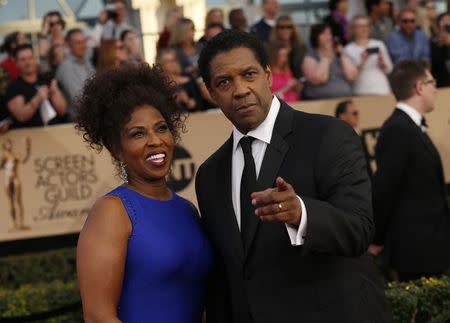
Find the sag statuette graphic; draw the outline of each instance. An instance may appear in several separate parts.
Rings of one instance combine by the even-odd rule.
[[[31,147],[31,141],[29,137],[25,139],[26,144],[25,147],[25,155],[21,156],[13,150],[13,142],[8,138],[2,142],[2,152],[0,158],[0,170],[4,170],[4,187],[9,207],[9,211],[12,222],[12,225],[9,231],[26,230],[30,228],[24,223],[24,211],[22,197],[22,186],[19,174],[19,165],[27,162],[30,155]]]

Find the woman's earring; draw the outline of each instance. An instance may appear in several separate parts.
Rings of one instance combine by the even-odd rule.
[[[119,164],[119,174],[118,174],[121,179],[122,179],[124,183],[128,183],[128,176],[125,168],[126,166],[126,164],[124,162],[120,161]]]

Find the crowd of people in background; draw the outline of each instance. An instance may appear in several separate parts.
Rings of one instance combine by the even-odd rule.
[[[232,8],[227,15],[221,8],[211,8],[206,15],[202,38],[196,39],[196,26],[192,20],[183,16],[183,8],[176,6],[168,10],[164,27],[156,44],[157,53],[156,60],[178,85],[177,102],[185,109],[192,112],[217,108],[198,73],[197,61],[204,44],[216,35],[228,28],[256,34],[264,44],[269,56],[273,79],[272,90],[275,95],[287,102],[366,95],[387,95],[391,93],[388,77],[395,64],[408,59],[424,60],[429,63],[438,87],[450,86],[450,12],[445,12],[437,15],[435,2],[429,1],[406,0],[403,8],[395,8],[389,0],[365,0],[367,15],[357,15],[348,20],[349,0],[329,0],[329,15],[309,29],[309,42],[302,38],[302,34],[290,15],[280,13],[279,0],[262,0],[262,18],[251,25],[243,8]],[[28,42],[26,35],[18,31],[6,35],[1,49],[6,55],[0,66],[0,132],[15,128],[73,121],[74,113],[72,107],[75,99],[85,81],[97,71],[128,64],[138,64],[144,61],[140,35],[137,29],[129,24],[127,1],[115,0],[100,13],[96,24],[89,34],[77,28],[67,30],[64,18],[59,11],[51,11],[44,15],[39,35],[38,52],[25,63],[20,61],[18,56]],[[35,93],[46,92],[41,87],[61,91],[65,109],[58,109],[51,101],[46,105],[51,121],[45,121],[43,106],[36,100],[31,103],[32,109],[19,116],[14,104],[19,98],[27,108]],[[35,69],[38,77],[29,80],[26,68]],[[17,90],[25,86],[31,90],[28,96]],[[40,100],[45,102],[45,94]]]

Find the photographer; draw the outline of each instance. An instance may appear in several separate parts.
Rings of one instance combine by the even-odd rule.
[[[67,105],[65,100],[54,79],[47,79],[38,73],[38,66],[32,50],[31,45],[25,44],[15,48],[14,55],[14,59],[20,73],[19,77],[9,85],[5,97],[5,101],[13,120],[12,128],[17,128],[43,126],[49,124],[61,123],[64,119]]]
[[[127,18],[128,14],[126,0],[116,0],[107,5],[104,12],[100,16],[99,23],[104,25],[103,27],[101,39],[119,39],[123,31],[128,30],[133,30],[133,27],[127,23]]]
[[[50,64],[48,60],[49,53],[51,46],[64,45],[64,36],[65,22],[60,12],[58,11],[51,11],[47,12],[43,18],[41,31],[39,35],[39,47],[40,65],[41,69],[46,70],[50,70]]]
[[[432,62],[432,73],[436,79],[438,87],[445,87],[450,86],[450,13],[447,12],[440,15],[437,20],[438,28],[438,33],[436,38],[431,42]]]
[[[358,76],[353,85],[353,93],[356,95],[387,95],[391,93],[387,75],[392,69],[392,63],[386,48],[383,42],[379,40],[369,38],[371,31],[371,24],[368,16],[359,15],[354,17],[352,21],[351,30],[354,40],[345,47],[344,52],[358,68]]]
[[[325,24],[318,24],[311,27],[310,40],[311,46],[313,50],[306,55],[303,61],[302,68],[306,81],[304,92],[304,99],[320,99],[340,97],[347,97],[352,95],[352,89],[351,82],[355,80],[359,72],[350,59],[344,54],[342,45],[336,39],[333,43],[333,38],[331,28]]]

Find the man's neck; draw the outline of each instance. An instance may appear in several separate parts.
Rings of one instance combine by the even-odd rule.
[[[267,20],[268,20],[272,21],[276,19],[276,15],[265,13],[264,15],[264,19]]]
[[[400,101],[397,103],[402,103],[407,105],[418,112],[419,114],[423,116],[425,114],[421,103],[417,97],[413,97],[411,98],[406,100]]]
[[[75,56],[74,54],[70,54],[73,56],[74,60],[80,63],[84,63],[85,59],[85,58],[84,54],[83,56]]]
[[[21,75],[22,78],[25,82],[33,84],[33,83],[37,83],[36,82],[38,78],[38,77],[37,73],[34,73],[30,74],[25,74]]]
[[[408,33],[401,29],[400,28],[401,33],[409,40],[412,40],[414,35],[414,30],[412,33]]]

